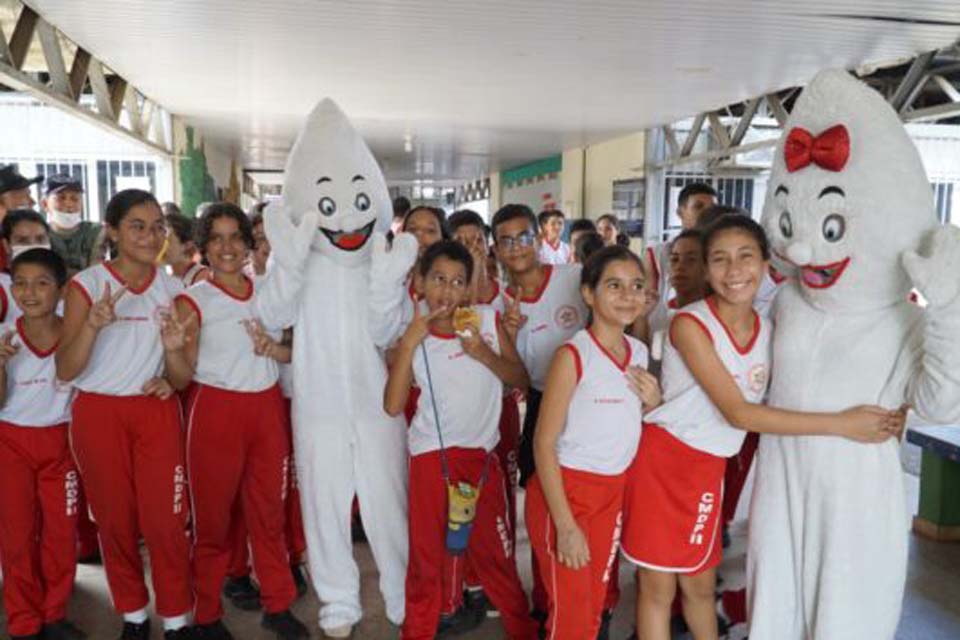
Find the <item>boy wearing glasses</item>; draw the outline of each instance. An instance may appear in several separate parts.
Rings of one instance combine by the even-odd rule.
[[[540,262],[537,218],[528,206],[510,203],[498,210],[491,221],[496,255],[506,272],[508,286],[496,304],[502,308],[504,325],[509,337],[513,340],[529,374],[531,385],[527,393],[526,407],[519,452],[520,485],[524,486],[534,471],[533,437],[548,368],[556,349],[586,325],[587,309],[580,294],[580,265],[546,265]],[[546,611],[546,596],[534,566],[534,583],[533,602],[535,611]]]

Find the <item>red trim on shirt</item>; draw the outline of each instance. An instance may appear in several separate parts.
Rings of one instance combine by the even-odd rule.
[[[152,284],[156,276],[157,270],[155,266],[151,266],[151,273],[149,277],[140,288],[135,288],[127,284],[120,273],[114,269],[111,262],[104,262],[103,265],[108,272],[123,286],[131,293],[137,295],[143,294]]]
[[[555,245],[548,240],[544,239],[544,241],[552,250],[556,251],[560,248],[562,241],[563,240],[558,238]]]
[[[574,344],[566,343],[560,346],[563,348],[568,348],[574,360],[574,364],[576,372],[577,384],[582,380],[582,362],[578,350]]]
[[[202,279],[203,280],[210,280],[209,273],[209,269],[205,267],[201,266],[192,276],[189,284],[191,286],[195,284]]]
[[[647,251],[650,261],[651,266],[653,270],[653,279],[657,284],[657,289],[659,289],[659,285],[661,276],[659,267],[657,263],[656,253],[652,247],[648,247]]]
[[[676,346],[673,336],[674,328],[677,319],[683,317],[693,320],[702,330],[711,342],[713,342],[713,338],[709,329],[698,316],[688,312],[680,312],[674,316],[670,323],[668,332],[671,345]]]
[[[538,289],[532,297],[521,297],[519,302],[530,304],[538,303],[548,285],[553,271],[553,265],[542,265],[545,272],[544,278]],[[511,287],[507,287],[506,292],[510,297],[515,297],[514,293],[511,289]]]
[[[174,300],[174,304],[179,300],[183,300],[189,306],[193,309],[197,316],[198,320],[198,327],[202,326],[202,313],[199,306],[194,299],[187,294],[182,293],[175,296]]]
[[[250,300],[254,292],[254,286],[252,280],[247,275],[243,274],[243,279],[248,283],[248,289],[246,294],[239,296],[230,291],[223,285],[216,280],[215,276],[208,279],[208,282],[229,297],[235,300],[243,302]]]
[[[93,301],[89,293],[83,284],[80,283],[80,281],[74,278],[69,281],[68,285],[76,288],[81,294],[86,301],[89,306],[93,306]]]
[[[760,322],[759,315],[753,310],[754,320],[753,334],[746,345],[742,346],[738,344],[731,330],[724,322],[719,315],[714,297],[710,296],[706,300],[709,308],[711,312],[724,329],[730,341],[740,355],[746,355],[751,351],[759,336],[760,330]]]
[[[680,308],[676,298],[671,298],[667,303],[667,307],[675,310]]]
[[[415,281],[413,277],[410,277],[407,289],[408,294],[411,300],[415,302],[417,301],[417,297],[415,287]]]
[[[42,350],[38,348],[27,338],[23,325],[24,318],[22,316],[16,320],[16,329],[22,341],[34,355],[41,359],[46,358],[53,354],[56,350],[59,343],[59,339],[47,350]]]
[[[0,285],[0,322],[4,322],[6,318],[9,308],[9,302],[7,294],[5,289]]]
[[[431,328],[429,331],[429,335],[436,338],[445,340],[449,340],[454,339],[458,337],[454,332],[449,334],[437,332]]]
[[[588,328],[587,331],[589,335],[598,348],[621,370],[625,371],[631,360],[632,355],[629,341],[623,335],[622,339],[625,347],[625,360],[621,363],[617,362],[613,354],[602,345],[590,328]]]

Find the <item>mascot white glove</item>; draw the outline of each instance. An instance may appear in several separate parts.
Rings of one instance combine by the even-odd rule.
[[[905,251],[901,257],[903,266],[917,290],[926,298],[932,308],[941,308],[956,300],[960,291],[960,229],[946,225],[935,230],[930,239],[929,252],[925,255],[912,251]]]
[[[271,257],[284,268],[293,271],[300,271],[304,266],[309,256],[311,245],[317,233],[319,218],[319,214],[316,210],[307,211],[303,216],[299,225],[294,225],[291,217],[281,204],[272,203],[264,210],[264,230],[271,245]]]
[[[418,241],[411,233],[401,233],[396,235],[390,248],[384,234],[378,232],[371,238],[372,250],[368,312],[369,330],[376,345],[382,348],[388,348],[399,337],[404,325],[404,302],[408,295],[405,285],[408,275],[416,263],[419,251]]]

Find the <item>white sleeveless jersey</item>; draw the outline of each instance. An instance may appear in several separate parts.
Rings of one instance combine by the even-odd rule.
[[[14,300],[11,292],[12,280],[11,275],[7,272],[0,272],[0,323],[7,322],[12,322],[18,319],[22,314],[22,312]]]
[[[556,245],[552,245],[546,241],[542,241],[539,250],[539,259],[542,264],[557,265],[562,265],[572,263],[572,251],[570,245],[559,239]]]
[[[541,393],[544,388],[548,371],[556,349],[586,325],[587,309],[580,293],[581,265],[545,265],[545,278],[540,290],[535,296],[521,298],[520,311],[528,319],[517,335],[517,349],[530,377],[532,387]],[[514,300],[512,289],[508,289],[502,293],[497,306],[502,313]]]
[[[617,475],[624,472],[634,459],[640,439],[642,418],[641,401],[629,387],[625,372],[628,366],[646,367],[648,363],[648,351],[644,344],[629,336],[624,336],[627,352],[624,361],[617,361],[594,337],[588,328],[577,332],[564,346],[573,354],[577,371],[578,382],[568,407],[565,425],[557,443],[557,453],[561,466],[602,475]]]
[[[267,389],[276,384],[279,376],[278,364],[274,359],[254,354],[254,346],[245,326],[244,322],[258,320],[256,301],[256,285],[251,280],[248,296],[237,297],[212,280],[202,280],[177,297],[194,308],[200,323],[198,356],[194,380],[199,383],[228,390],[243,392],[255,392]]]
[[[74,386],[83,391],[108,395],[127,396],[143,395],[142,387],[149,380],[163,373],[163,349],[160,337],[161,315],[170,312],[173,298],[183,290],[180,281],[155,268],[153,275],[140,290],[128,289],[115,305],[116,321],[99,331],[86,367],[73,382]],[[99,300],[108,282],[113,294],[124,284],[121,276],[107,263],[101,263],[80,272],[71,281],[71,285],[78,289],[90,305]]]
[[[199,263],[193,263],[189,269],[184,274],[181,279],[181,281],[185,287],[189,287],[201,281],[206,273],[207,267]]]
[[[412,366],[415,383],[421,388],[416,412],[412,420],[408,436],[410,455],[416,455],[440,449],[433,402],[436,402],[436,414],[439,418],[444,447],[482,448],[488,452],[495,448],[499,440],[499,422],[502,405],[503,385],[501,380],[487,367],[464,352],[456,335],[438,335],[430,333],[415,351]],[[497,329],[497,312],[490,306],[476,306],[480,319],[481,337],[495,353],[500,353]],[[425,349],[429,365],[429,380],[423,353]]]
[[[645,421],[661,426],[691,447],[716,456],[728,457],[737,453],[740,449],[746,432],[729,424],[696,381],[669,338],[665,343],[661,379],[664,404],[649,413]],[[736,345],[730,333],[717,314],[713,298],[689,304],[675,313],[674,318],[689,317],[696,321],[710,338],[718,355],[727,370],[733,377],[745,400],[752,403],[761,403],[764,397],[769,379],[771,352],[771,324],[763,315],[755,313],[755,329],[750,342],[742,348]]]
[[[0,336],[10,332],[16,333],[12,342],[20,351],[6,363],[6,400],[0,411],[0,421],[26,427],[45,427],[58,425],[70,421],[70,408],[73,392],[72,385],[56,380],[56,369],[54,357],[56,346],[46,351],[41,351],[28,342],[24,332],[21,319],[0,326]]]

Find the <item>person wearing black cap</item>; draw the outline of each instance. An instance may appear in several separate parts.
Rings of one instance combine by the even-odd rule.
[[[103,260],[103,228],[101,224],[83,220],[83,187],[80,179],[69,175],[57,175],[46,178],[45,195],[42,201],[51,229],[51,243],[53,250],[63,258],[71,275],[85,269],[89,266]]]
[[[31,209],[36,203],[31,194],[30,187],[44,179],[39,177],[28,179],[20,174],[16,165],[10,164],[8,165],[0,165],[0,221],[2,221],[8,211],[16,209]],[[4,249],[0,246],[0,271],[6,271],[8,264],[8,255]]]
[[[31,186],[43,180],[42,176],[29,179],[20,174],[16,165],[0,165],[0,221],[8,210],[19,209],[23,208],[28,209],[34,206],[35,202],[30,192]]]

